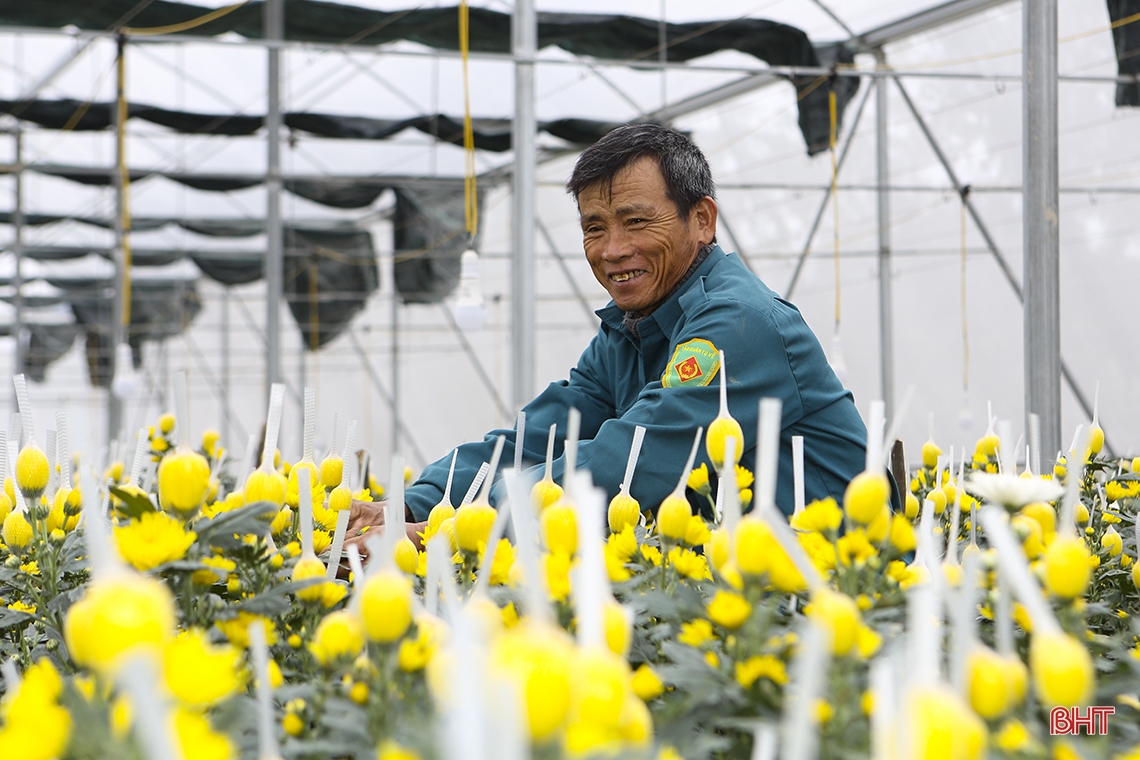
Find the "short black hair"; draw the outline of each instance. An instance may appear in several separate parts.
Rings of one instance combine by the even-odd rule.
[[[701,199],[707,196],[715,199],[715,187],[707,160],[699,148],[684,134],[671,128],[650,123],[624,125],[608,133],[580,154],[565,190],[576,198],[586,189],[600,182],[610,186],[618,172],[636,160],[648,156],[656,160],[664,180],[666,196],[674,203],[681,219],[687,221],[689,214]]]

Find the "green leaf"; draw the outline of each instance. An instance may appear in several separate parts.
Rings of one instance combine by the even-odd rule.
[[[193,526],[200,543],[226,548],[234,548],[242,543],[239,539],[234,539],[233,535],[258,534],[263,533],[277,512],[277,506],[269,502],[262,501],[248,504],[234,510],[222,513],[212,518],[200,521]]]
[[[33,622],[39,618],[35,615],[26,612],[14,610],[7,608],[0,608],[0,630],[18,625]]]
[[[293,606],[293,601],[289,596],[298,590],[325,582],[326,578],[322,577],[286,583],[276,586],[264,593],[249,599],[243,600],[233,608],[272,618],[284,616]]]
[[[118,486],[111,486],[110,492],[122,502],[114,508],[121,515],[133,519],[138,519],[145,513],[158,511],[147,495],[129,492]]]

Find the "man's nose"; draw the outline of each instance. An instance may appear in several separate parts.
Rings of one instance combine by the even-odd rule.
[[[602,258],[607,261],[618,261],[627,257],[633,252],[632,242],[630,236],[626,234],[624,230],[618,229],[612,231],[606,236],[602,252]]]

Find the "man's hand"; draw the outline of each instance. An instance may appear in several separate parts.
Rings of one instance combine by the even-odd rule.
[[[372,535],[382,535],[385,518],[386,502],[365,502],[353,500],[351,507],[344,549],[347,554],[347,547],[355,544],[363,561],[368,559],[368,549],[365,542]],[[426,530],[427,522],[406,522],[406,535],[418,549],[422,549],[422,539],[420,535]],[[370,528],[362,533],[365,527]]]

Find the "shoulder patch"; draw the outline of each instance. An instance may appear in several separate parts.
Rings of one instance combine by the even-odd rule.
[[[662,387],[692,387],[709,385],[716,376],[720,366],[719,351],[711,342],[703,339],[693,339],[677,346],[661,379]]]

